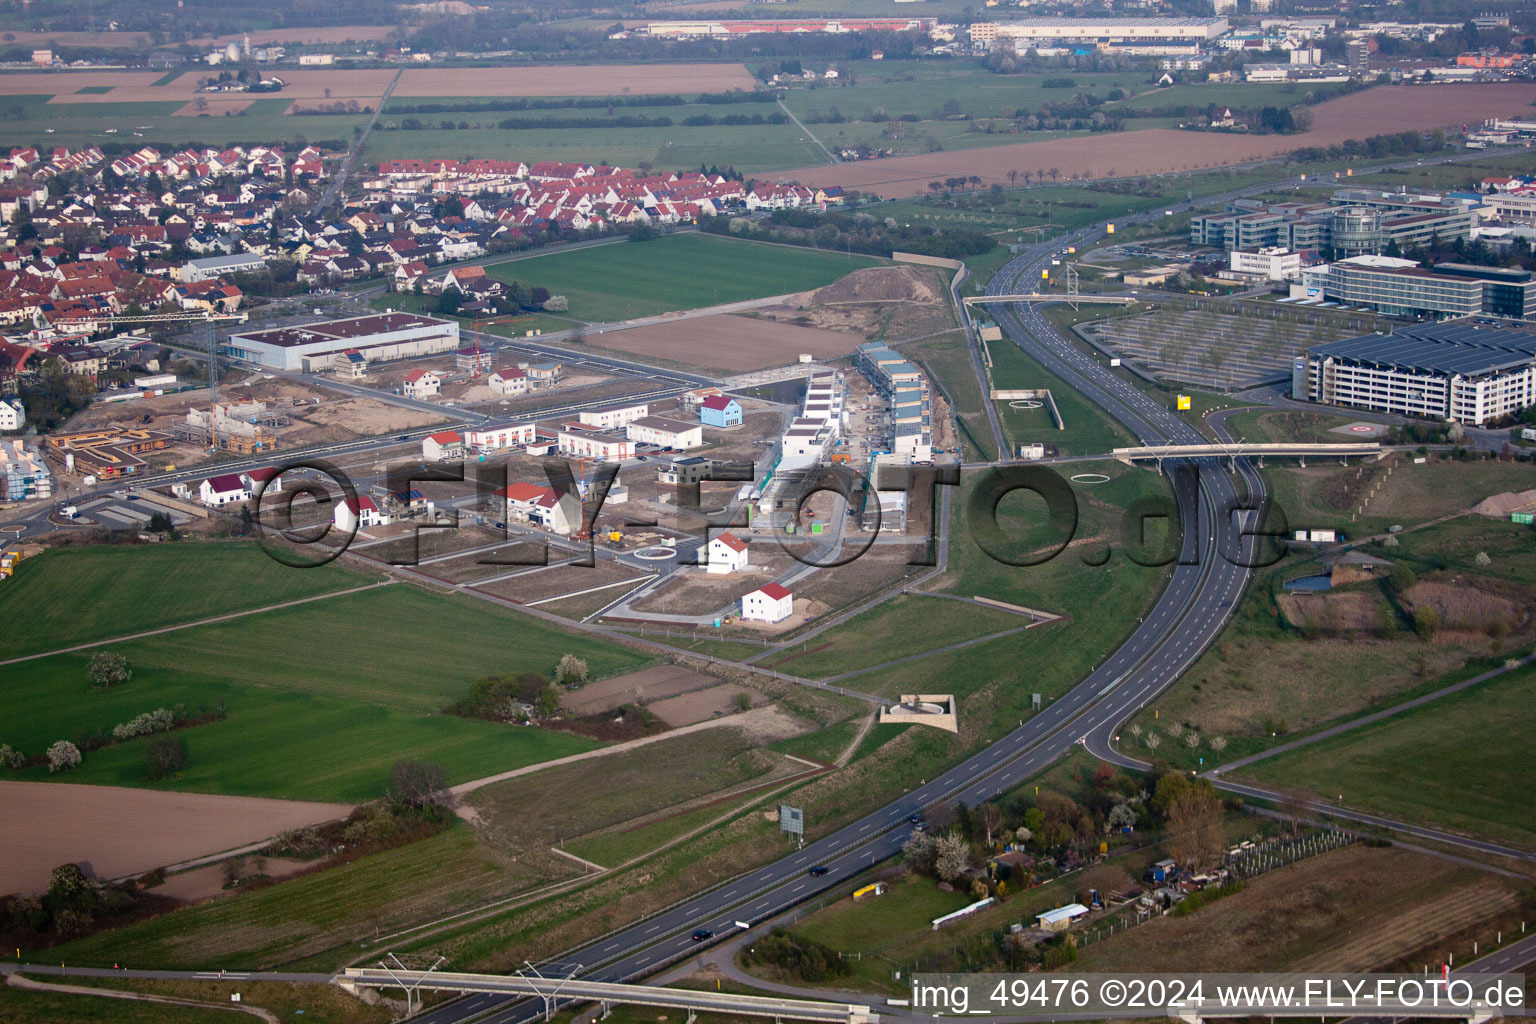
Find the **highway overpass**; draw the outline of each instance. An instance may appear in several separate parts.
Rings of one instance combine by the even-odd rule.
[[[1148,445],[1112,449],[1112,457],[1129,465],[1139,461],[1154,461],[1160,464],[1165,459],[1211,457],[1254,457],[1260,460],[1266,457],[1298,457],[1304,467],[1306,457],[1325,458],[1347,458],[1353,456],[1381,458],[1391,450],[1373,442],[1317,443],[1204,443],[1169,445]]]
[[[559,1003],[596,1002],[606,1011],[612,1004],[631,1004],[686,1009],[691,1021],[697,1012],[716,1012],[839,1024],[878,1024],[879,1018],[868,1006],[790,998],[756,996],[631,984],[596,982],[564,977],[538,977],[456,973],[380,968],[348,968],[335,978],[338,984],[351,990],[360,987],[387,988],[533,996],[543,1001],[545,1021],[550,1019]]]
[[[1021,303],[1066,302],[1081,304],[1103,304],[1128,305],[1141,301],[1136,297],[1086,294],[1047,293],[1019,293],[1007,294],[971,296],[964,297],[962,301],[967,305],[982,305],[1002,303]]]

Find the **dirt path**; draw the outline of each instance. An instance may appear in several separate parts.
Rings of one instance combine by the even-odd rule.
[[[863,741],[877,721],[879,712],[875,710],[866,718],[848,745],[839,755],[834,763],[836,767],[841,768],[846,766],[852,758]]]
[[[142,1001],[164,1004],[242,1013],[258,1017],[268,1024],[281,1024],[280,1019],[273,1012],[255,1006],[220,1003],[121,990],[48,983],[38,981],[20,974],[7,974],[6,983],[17,988],[39,991]]]
[[[0,660],[1,666],[45,658],[60,654],[75,652],[216,623],[360,592],[394,583],[393,578],[348,589],[269,605],[258,608],[246,610],[116,637],[4,660]]]

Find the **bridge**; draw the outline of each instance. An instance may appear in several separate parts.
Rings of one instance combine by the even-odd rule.
[[[1124,306],[1142,301],[1136,297],[1088,294],[1082,293],[1021,293],[1009,294],[966,296],[962,300],[965,305],[982,305],[998,303],[1023,303],[1064,302],[1082,304],[1111,304]]]
[[[1307,457],[1346,459],[1351,456],[1382,458],[1391,450],[1373,442],[1320,443],[1283,443],[1221,443],[1145,446],[1116,448],[1110,453],[1115,459],[1130,464],[1140,461],[1157,461],[1173,458],[1225,457],[1256,457],[1261,463],[1265,457],[1298,457],[1304,467]]]
[[[422,989],[466,993],[490,993],[536,997],[544,1002],[544,1020],[550,1020],[560,1002],[598,1002],[605,1016],[614,1003],[685,1009],[691,1022],[699,1012],[714,1012],[839,1024],[878,1024],[880,1017],[867,1006],[842,1003],[689,990],[646,985],[584,981],[566,977],[472,974],[384,968],[347,968],[335,979],[343,988],[400,988],[412,993]]]

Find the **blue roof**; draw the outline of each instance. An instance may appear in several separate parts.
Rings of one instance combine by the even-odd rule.
[[[1308,351],[1312,359],[1331,357],[1387,365],[1415,371],[1473,376],[1520,368],[1536,362],[1536,332],[1523,329],[1485,326],[1461,322],[1402,328],[1388,335],[1372,334],[1313,347]]]

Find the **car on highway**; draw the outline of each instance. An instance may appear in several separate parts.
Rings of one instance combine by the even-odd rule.
[[[399,441],[409,441],[411,437],[407,434],[403,434],[401,435],[397,435],[396,440]]]
[[[808,868],[808,874],[814,877],[818,877],[823,876],[829,873],[831,869],[824,865],[816,865]]]
[[[695,942],[701,942],[712,938],[714,934],[711,930],[703,928],[699,928],[692,933],[691,939]]]

